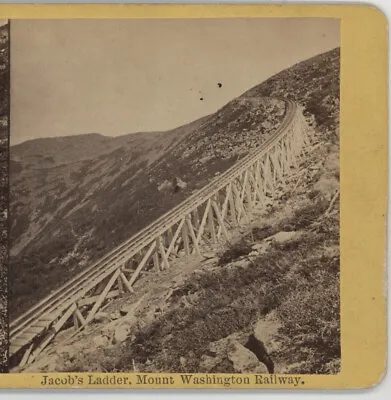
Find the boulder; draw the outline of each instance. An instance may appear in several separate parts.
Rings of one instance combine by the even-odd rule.
[[[94,322],[102,323],[111,321],[110,315],[108,313],[104,312],[100,312],[96,313],[93,320],[94,320]]]
[[[108,338],[109,342],[111,342],[116,328],[119,324],[118,320],[114,320],[109,323],[104,325],[101,330],[101,335],[107,338]]]
[[[252,246],[252,250],[254,250],[258,252],[260,254],[264,254],[270,246],[271,245],[270,241],[266,240],[263,241],[259,243],[257,243]]]
[[[168,181],[169,180],[164,180],[162,183],[157,186],[158,191],[166,190],[171,189],[172,189],[173,185],[172,182]]]
[[[181,356],[179,360],[180,364],[183,368],[185,368],[187,364],[187,359],[185,357]]]
[[[138,319],[133,313],[127,315],[120,319],[122,320],[121,324],[125,324],[129,326],[133,326],[137,325],[138,321]]]
[[[334,176],[330,175],[329,176],[325,175],[320,178],[314,186],[314,190],[321,194],[326,200],[330,201],[336,192],[340,187],[340,183],[339,182]]]
[[[268,318],[262,318],[258,320],[255,324],[254,329],[254,334],[258,339],[262,341],[267,345],[269,340],[277,335],[278,329],[280,328],[281,324],[279,321],[270,314],[271,316]]]
[[[121,315],[120,311],[117,310],[111,313],[110,314],[110,319],[112,320],[116,320],[120,318],[121,316]]]
[[[205,258],[204,263],[211,264],[217,264],[219,260],[219,257],[216,257],[212,258],[206,259]]]
[[[93,342],[96,347],[106,347],[110,344],[109,340],[107,336],[103,336],[99,335],[92,338]]]
[[[180,179],[181,178],[176,177],[174,180],[173,187],[174,187],[174,191],[178,191],[187,187],[187,183]]]
[[[126,304],[122,305],[119,311],[119,312],[121,316],[125,316],[129,313],[133,311],[133,309],[132,304],[128,305],[130,304]]]
[[[104,326],[101,331],[101,336],[107,338],[108,344],[112,344],[119,343],[123,342],[129,335],[133,326],[137,325],[137,318],[133,315],[128,315],[116,320],[114,320]]]
[[[125,324],[118,326],[115,330],[114,334],[113,343],[120,343],[124,342],[129,335],[131,330],[131,328],[129,325]]]
[[[79,349],[75,346],[68,345],[64,345],[56,349],[56,353],[59,355],[65,356],[65,355],[70,359],[74,358],[79,351]]]
[[[230,347],[227,354],[228,359],[231,361],[236,372],[241,373],[249,373],[259,366],[259,361],[253,353],[238,342],[233,342]],[[268,372],[265,366],[265,373],[269,373]]]
[[[340,246],[338,245],[336,246],[330,246],[324,249],[322,256],[326,258],[332,258],[339,257],[340,253]]]
[[[236,341],[241,342],[239,341],[243,341],[244,336],[245,335],[241,332],[237,333],[234,333],[228,336],[214,342],[209,343],[208,348],[208,352],[212,355],[217,355],[226,354],[227,352],[228,346],[232,343]]]
[[[145,298],[145,294],[135,303],[127,304],[123,304],[120,309],[119,311],[122,316],[130,315],[134,315],[137,311],[143,300]]]
[[[206,253],[202,253],[202,255],[204,258],[205,259],[211,259],[216,257],[216,253],[214,252],[204,252]]]
[[[259,362],[264,364],[267,369],[268,373],[274,373],[274,364],[268,353],[268,352],[263,342],[257,338],[254,334],[250,334],[247,341],[243,346],[250,351],[256,358]]]
[[[201,371],[199,372],[208,372],[212,369],[221,361],[221,357],[212,357],[207,355],[203,355],[201,358],[200,367]]]
[[[286,232],[282,231],[272,236],[272,239],[278,243],[283,243],[292,240],[296,239],[302,235],[302,233],[300,232],[292,231]]]

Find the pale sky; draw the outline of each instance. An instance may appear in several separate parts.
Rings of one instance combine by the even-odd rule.
[[[11,140],[13,144],[34,138],[72,135],[93,132],[114,136],[141,131],[161,131],[171,129],[215,111],[234,98],[278,72],[302,60],[339,46],[339,19],[302,18],[298,19],[271,19],[103,20],[12,20],[11,25]]]

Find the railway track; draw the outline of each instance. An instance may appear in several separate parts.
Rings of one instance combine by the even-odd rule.
[[[267,190],[273,192],[276,181],[284,176],[295,161],[307,139],[308,127],[299,107],[292,102],[287,101],[285,117],[279,128],[260,148],[249,154],[225,172],[181,203],[110,252],[97,262],[71,279],[65,284],[47,296],[26,312],[10,323],[10,356],[18,358],[18,363],[22,366],[33,361],[38,354],[53,338],[60,329],[72,318],[77,329],[88,324],[102,305],[112,297],[116,297],[125,291],[133,291],[133,285],[143,268],[151,265],[150,259],[157,270],[170,267],[170,258],[178,256],[178,248],[182,247],[187,254],[199,252],[201,242],[216,242],[222,235],[226,236],[227,226],[238,224],[257,202],[262,202],[265,198]],[[125,268],[126,262],[135,259],[137,267],[130,271]],[[201,209],[203,216],[201,220],[199,215]],[[225,201],[218,201],[221,196]]]

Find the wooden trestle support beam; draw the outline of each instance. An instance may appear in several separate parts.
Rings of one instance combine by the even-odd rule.
[[[287,102],[287,114],[280,128],[262,147],[244,158],[205,187],[111,252],[98,262],[43,300],[11,324],[10,328],[10,356],[19,355],[18,364],[22,366],[31,363],[60,330],[73,323],[76,329],[81,329],[93,320],[96,314],[105,303],[125,292],[133,292],[135,283],[143,271],[158,271],[170,268],[174,259],[183,255],[200,254],[207,246],[222,240],[229,241],[228,230],[247,221],[253,208],[265,206],[273,195],[276,187],[297,163],[298,158],[309,139],[309,128],[300,108],[291,102]]]

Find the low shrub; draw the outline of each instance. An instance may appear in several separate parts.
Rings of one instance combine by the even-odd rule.
[[[290,359],[292,363],[299,363],[290,373],[315,373],[319,374],[339,372],[339,360],[341,355],[340,338],[340,314],[339,275],[318,275],[318,282],[312,282],[310,287],[304,280],[296,290],[289,294],[278,310],[278,315],[283,324],[280,334],[280,339],[284,345],[280,351],[284,359]],[[309,353],[311,357],[306,357]]]
[[[228,247],[220,256],[219,258],[218,265],[223,265],[228,263],[234,261],[240,257],[244,256],[250,253],[251,251],[251,245],[246,239],[242,239]]]

